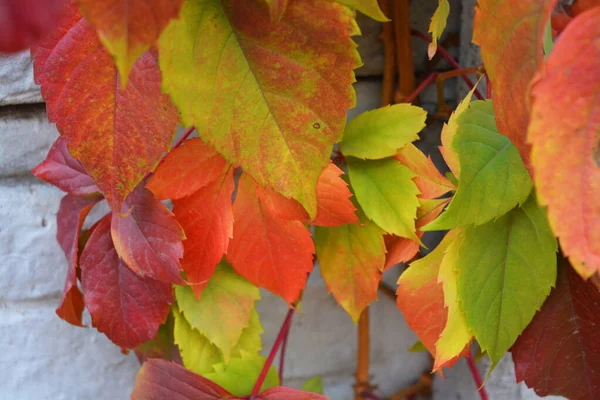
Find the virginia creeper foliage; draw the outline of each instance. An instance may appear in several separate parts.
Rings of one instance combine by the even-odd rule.
[[[459,104],[442,129],[440,151],[450,171],[444,173],[416,146],[428,117],[426,110],[411,104],[397,104],[366,112],[346,124],[347,110],[355,106],[354,71],[362,63],[352,36],[359,34],[356,10],[380,22],[388,19],[374,0],[202,0],[46,1],[42,7],[30,7],[28,1],[0,0],[0,52],[31,47],[35,77],[60,136],[33,174],[65,192],[58,212],[57,239],[67,258],[67,276],[57,315],[73,325],[84,326],[84,309],[91,315],[91,324],[124,350],[135,350],[143,362],[131,399],[208,399],[325,400],[319,379],[306,382],[306,391],[283,387],[272,360],[288,333],[294,309],[300,306],[308,278],[317,262],[329,291],[355,322],[377,297],[383,273],[397,264],[411,262],[398,281],[397,306],[434,360],[433,370],[442,374],[477,343],[495,366],[508,350],[512,351],[518,377],[539,394],[591,400],[600,397],[600,285],[595,285],[600,274],[600,4],[594,0],[579,0],[565,12],[554,11],[557,0],[479,0],[475,10],[474,40],[481,48],[484,69],[491,86],[491,98],[471,102],[476,86]],[[291,308],[268,358],[261,355],[263,330],[256,306],[261,288],[276,294]],[[449,2],[441,0],[430,24],[429,57],[445,51],[439,44],[449,12]],[[420,258],[423,235],[431,230],[448,231],[441,242]],[[92,208],[105,199],[111,211],[97,221],[85,221]],[[178,125],[187,129],[174,144]]]

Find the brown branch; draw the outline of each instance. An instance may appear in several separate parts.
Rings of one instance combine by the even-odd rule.
[[[416,84],[412,47],[412,41],[410,23],[410,4],[409,0],[395,0],[393,4],[393,12],[394,32],[396,40],[396,56],[399,80],[399,97],[401,100],[411,95],[415,88]]]
[[[482,65],[476,67],[457,69],[439,74],[436,79],[437,92],[438,108],[438,114],[445,116],[449,116],[452,110],[451,108],[446,105],[444,95],[444,81],[449,78],[463,76],[470,74],[476,74],[478,78],[484,74],[484,70]]]
[[[420,377],[418,382],[411,386],[402,390],[391,396],[389,400],[401,400],[409,398],[415,395],[422,395],[429,396],[432,391],[432,375],[428,372],[424,372]]]
[[[358,328],[358,351],[356,377],[356,382],[354,386],[355,394],[355,400],[362,400],[365,398],[362,395],[363,392],[370,392],[374,387],[369,384],[369,365],[370,349],[369,326],[369,310],[367,307],[362,313],[359,319]]]
[[[395,49],[393,25],[392,22],[384,22],[382,25],[382,32],[379,37],[384,46],[384,58],[385,62],[383,74],[383,80],[381,100],[381,106],[385,106],[391,104],[393,101],[394,90],[395,60]],[[380,6],[383,12],[386,16],[390,16],[391,14],[390,0],[380,0]]]

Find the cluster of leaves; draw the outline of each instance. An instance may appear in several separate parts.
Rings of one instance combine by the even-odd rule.
[[[346,111],[355,105],[353,70],[361,64],[352,36],[360,33],[353,16],[356,9],[380,21],[386,20],[374,0],[166,0],[109,2],[56,0],[47,2],[48,19],[29,19],[0,43],[3,51],[32,45],[35,78],[47,103],[48,116],[62,134],[33,174],[66,192],[59,209],[57,238],[68,259],[68,272],[58,316],[81,327],[86,307],[93,325],[123,349],[134,349],[145,357],[179,361],[170,348],[175,344],[186,369],[170,361],[150,360],[141,369],[133,395],[134,399],[201,398],[323,399],[320,394],[281,387],[277,372],[261,354],[263,330],[255,306],[263,287],[296,308],[316,257],[328,289],[355,322],[376,296],[384,270],[416,258],[424,231],[450,231],[432,252],[411,264],[398,280],[397,302],[406,319],[435,360],[434,372],[453,365],[475,338],[494,366],[512,348],[518,378],[542,393],[589,399],[600,397],[600,353],[594,339],[600,325],[600,292],[592,283],[600,271],[600,182],[598,169],[600,60],[600,4],[582,0],[562,25],[555,24],[555,46],[547,28],[556,0],[480,0],[476,10],[474,41],[481,46],[485,68],[493,86],[493,100],[471,102],[472,90],[443,127],[441,152],[451,171],[445,177],[413,143],[425,125],[426,111],[405,103],[368,111],[346,124]],[[429,28],[434,37],[428,54],[432,58],[449,12],[448,1],[442,0]],[[86,230],[83,225],[92,207],[105,199],[112,210]],[[6,6],[17,25],[22,11],[9,0]],[[558,244],[583,281],[563,259],[557,267]],[[173,146],[177,125],[189,128]],[[200,138],[187,139],[196,130]]]

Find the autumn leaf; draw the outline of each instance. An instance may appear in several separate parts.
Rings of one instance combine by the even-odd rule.
[[[416,214],[419,203],[417,196],[419,192],[413,180],[414,174],[405,166],[394,159],[372,160],[360,160],[349,156],[346,160],[351,184],[357,200],[367,217],[388,233],[418,241],[415,231],[415,222]]]
[[[77,275],[79,256],[79,238],[83,223],[88,214],[95,204],[101,200],[101,196],[93,196],[83,197],[68,194],[62,198],[57,216],[57,240],[61,247],[67,258],[67,275],[60,304],[56,310],[56,314],[65,321],[77,326],[83,326],[82,319],[82,313],[84,309],[84,302],[83,295],[77,285]]]
[[[442,175],[433,163],[429,155],[427,156],[411,143],[410,143],[400,149],[395,157],[399,162],[407,167],[416,175],[413,179],[420,193],[419,198],[432,199],[440,197],[448,192],[457,189],[444,175]]]
[[[93,231],[82,253],[80,262],[82,287],[86,306],[92,316],[92,325],[105,334],[116,344],[124,348],[133,348],[155,337],[160,326],[167,318],[173,299],[172,289],[170,284],[138,276],[120,259],[113,244],[110,229],[111,217],[108,215],[101,220]]]
[[[39,84],[46,103],[50,122],[55,122],[59,131],[68,141],[68,149],[73,156],[81,161],[86,171],[94,180],[114,210],[120,211],[123,201],[149,171],[153,170],[165,151],[169,150],[179,118],[167,95],[162,95],[160,86],[161,76],[154,51],[144,53],[134,65],[127,84],[123,90],[112,58],[102,46],[93,29],[77,12],[73,6],[60,21],[56,30],[39,44],[33,53],[35,82]]]
[[[381,10],[377,1],[378,0],[334,0],[347,6],[352,9],[359,11],[373,19],[382,22],[390,21]]]
[[[296,300],[301,291],[305,286],[308,274],[312,270],[314,246],[310,233],[301,221],[293,220],[286,220],[275,216],[270,213],[264,203],[257,195],[256,182],[248,175],[243,173],[238,183],[238,190],[233,208],[234,220],[233,237],[230,242],[227,254],[227,259],[238,273],[256,285],[264,288],[282,297],[290,304]],[[271,196],[280,196],[276,193],[271,191]]]
[[[221,176],[189,196],[173,201],[173,212],[177,220],[183,228],[187,236],[183,243],[184,249],[182,264],[188,282],[197,299],[212,276],[215,268],[225,253],[233,233],[233,225],[232,196],[235,187],[233,175],[233,167],[221,172]]]
[[[517,381],[523,381],[540,396],[552,395],[561,396],[574,400],[591,400],[600,398],[600,351],[598,339],[598,326],[600,326],[600,293],[592,283],[583,281],[564,260],[559,267],[556,287],[526,329],[513,346],[511,350],[515,366]]]
[[[322,379],[318,376],[316,376],[311,378],[304,382],[300,389],[309,392],[320,394],[324,394],[323,384]]]
[[[532,183],[517,150],[510,140],[497,132],[491,101],[474,101],[458,120],[458,130],[453,141],[453,147],[457,154],[461,168],[457,190],[446,210],[439,218],[421,229],[425,231],[443,230],[466,226],[472,224],[479,225],[504,215],[515,206],[524,202],[531,191]]]
[[[322,172],[317,183],[317,213],[315,219],[310,223],[314,225],[332,227],[348,224],[358,224],[358,219],[355,213],[356,209],[349,198],[352,196],[347,184],[341,177],[344,172],[331,162]]]
[[[0,20],[0,53],[7,53],[16,52],[35,45],[42,39],[52,31],[68,4],[66,0],[47,0],[42,2],[35,0],[2,0],[0,3],[0,15],[2,16]]]
[[[186,0],[178,19],[171,22],[159,39],[160,61],[163,78],[163,87],[178,107],[185,125],[196,127],[201,137],[234,165],[239,165],[263,187],[271,187],[286,197],[297,199],[313,218],[317,210],[315,186],[319,175],[328,162],[334,143],[340,139],[345,124],[346,110],[353,107],[355,102],[353,69],[360,65],[358,53],[350,36],[359,33],[352,12],[339,4],[324,0],[295,1],[288,4],[287,11],[278,23],[271,21],[268,6],[264,0],[223,1],[218,3]]]
[[[528,139],[532,145],[532,162],[535,175],[535,183],[541,204],[547,205],[550,224],[559,239],[563,251],[580,275],[587,278],[600,271],[600,176],[598,146],[600,142],[600,102],[597,97],[600,86],[600,50],[597,45],[600,35],[600,8],[597,7],[582,14],[566,27],[544,66],[536,77],[532,86],[533,103],[531,121],[528,132]]]
[[[261,393],[259,400],[327,400],[328,398],[321,394],[305,391],[287,387],[280,386],[268,389]]]
[[[169,199],[175,200],[193,194],[216,180],[223,172],[226,162],[213,148],[205,144],[198,138],[184,141],[182,145],[170,151],[163,161],[156,169],[146,185],[147,189],[153,192],[158,200]]]
[[[166,321],[159,327],[156,337],[134,348],[135,355],[140,363],[142,364],[152,358],[158,358],[169,361],[180,362],[181,358],[181,354],[174,341],[174,319],[171,313],[169,314]]]
[[[424,109],[408,104],[398,104],[364,112],[348,123],[344,132],[344,137],[340,144],[340,150],[346,156],[352,156],[362,159],[379,159],[394,156],[399,149],[420,138],[418,134],[425,126],[425,121],[427,114]]]
[[[464,231],[464,238],[458,250],[455,268],[458,278],[458,299],[465,314],[468,327],[474,334],[482,350],[487,352],[492,362],[492,366],[496,365],[527,326],[548,295],[556,280],[556,259],[557,243],[548,225],[544,209],[538,207],[534,195],[526,203],[496,220],[483,225],[467,227]]]
[[[214,274],[197,301],[190,287],[180,286],[175,288],[177,303],[180,310],[189,322],[192,328],[196,329],[222,352],[224,361],[228,362],[233,348],[239,342],[243,329],[248,326],[251,314],[256,300],[260,299],[260,293],[258,288],[234,272],[232,268],[223,262],[215,270]]]
[[[571,7],[571,11],[573,15],[573,16],[577,16],[582,13],[586,11],[595,7],[600,6],[600,1],[598,0],[577,0]]]
[[[390,235],[386,235],[385,239],[386,243],[386,259],[385,270],[386,270],[399,263],[407,262],[414,258],[419,250],[420,242],[406,238]],[[417,218],[415,225],[418,239],[421,240],[424,232],[419,229],[438,217],[450,200],[449,197],[445,199],[419,199],[420,206],[417,210]]]
[[[429,32],[432,36],[432,41],[428,47],[428,56],[430,60],[432,59],[435,54],[437,50],[437,42],[440,38],[446,26],[447,20],[450,10],[450,6],[447,0],[439,0],[437,9],[431,19],[429,28]]]
[[[265,0],[269,7],[269,14],[271,18],[271,22],[279,22],[286,10],[288,5],[288,0]]]
[[[329,290],[338,302],[350,315],[356,324],[363,310],[373,301],[377,299],[377,291],[382,275],[385,259],[385,247],[381,229],[369,221],[364,221],[363,225],[344,225],[337,227],[325,228],[319,227],[315,228],[314,238],[321,274],[326,283]]]
[[[49,151],[46,159],[35,168],[32,172],[36,177],[45,181],[72,195],[87,195],[99,192],[98,188],[92,179],[87,173],[79,161],[73,158],[68,151],[67,146],[67,140],[63,137],[59,137],[55,142]]]
[[[530,170],[530,147],[526,142],[526,135],[529,119],[528,96],[528,87],[538,67],[543,61],[543,41],[545,29],[557,0],[479,0],[475,9],[475,15],[473,25],[473,42],[480,46],[482,59],[493,88],[494,109],[499,132],[508,137],[518,150],[526,167]]]
[[[115,59],[122,83],[126,83],[129,74],[137,59],[154,44],[171,19],[176,18],[184,0],[111,0],[107,1],[85,0],[74,0],[83,15],[95,28],[101,41]]]
[[[140,185],[136,190],[129,195],[124,204],[120,214],[113,211],[112,215],[111,232],[114,245],[119,256],[136,274],[165,282],[185,284],[180,274],[181,268],[180,259],[183,255],[183,246],[182,242],[185,237],[183,230],[167,207],[161,202],[155,199],[151,192]]]

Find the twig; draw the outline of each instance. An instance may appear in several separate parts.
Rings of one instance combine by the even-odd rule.
[[[489,400],[485,387],[483,386],[483,382],[480,374],[475,362],[470,354],[465,358],[467,358],[467,362],[473,378],[478,389],[478,391],[482,400]]]
[[[283,322],[277,337],[273,345],[266,361],[263,367],[254,387],[252,391],[252,396],[257,396],[264,382],[267,375],[268,371],[272,364],[276,354],[280,347],[284,339],[286,333],[288,332],[295,309],[294,308],[290,308]]]
[[[393,26],[392,22],[384,22],[382,25],[382,32],[379,37],[384,46],[384,58],[385,62],[383,76],[383,81],[381,102],[381,106],[385,106],[392,103],[393,99],[394,89],[395,61],[395,51]],[[391,15],[390,10],[390,0],[380,0],[379,2],[383,13],[388,17]]]
[[[440,73],[436,79],[437,93],[438,105],[438,109],[442,114],[446,112],[448,108],[446,105],[444,95],[444,81],[449,78],[460,76],[464,76],[468,74],[476,74],[480,77],[483,73],[483,66],[474,67],[461,69],[457,69],[441,73]]]
[[[395,0],[393,4],[393,12],[394,32],[396,40],[396,61],[398,69],[399,81],[399,89],[400,99],[409,97],[414,90],[416,85],[415,80],[414,65],[412,49],[412,42],[410,24],[410,4],[409,0]]]
[[[423,372],[420,377],[418,382],[407,388],[391,396],[389,400],[398,400],[409,399],[414,396],[418,394],[428,395],[431,394],[432,386],[433,381],[430,372]]]
[[[367,307],[362,313],[359,319],[358,326],[358,348],[357,365],[355,389],[355,400],[359,400],[363,399],[362,392],[369,391],[373,388],[369,382],[369,363],[370,349],[369,326],[369,310]]]
[[[438,72],[433,72],[424,80],[423,81],[409,96],[403,99],[397,99],[398,104],[399,103],[401,102],[412,103],[420,93],[436,79],[439,74]]]
[[[370,392],[366,391],[363,392],[359,394],[363,397],[361,398],[372,400],[383,400],[383,399],[376,395]]]

